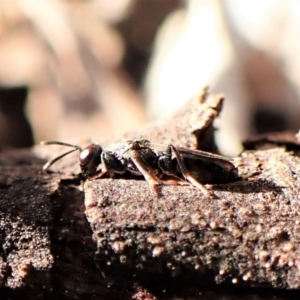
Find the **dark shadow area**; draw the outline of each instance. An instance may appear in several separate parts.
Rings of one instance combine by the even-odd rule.
[[[24,86],[14,87],[10,88],[6,87],[0,87],[0,148],[16,148],[29,147],[33,145],[33,135],[31,127],[29,122],[25,113],[25,109],[27,104],[28,87]]]

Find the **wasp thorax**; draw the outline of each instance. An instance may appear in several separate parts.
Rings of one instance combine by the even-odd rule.
[[[82,150],[79,156],[79,160],[81,169],[84,176],[92,175],[96,172],[97,168],[101,161],[101,156],[102,150],[101,146],[100,146],[96,144],[91,144]]]

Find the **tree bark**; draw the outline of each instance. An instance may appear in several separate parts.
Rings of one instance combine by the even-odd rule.
[[[281,299],[299,298],[299,293],[287,289],[300,289],[300,262],[299,245],[300,241],[299,208],[299,144],[293,136],[290,140],[268,138],[248,143],[245,151],[232,161],[238,168],[241,180],[226,184],[210,186],[214,195],[207,197],[192,185],[174,186],[161,186],[160,197],[152,194],[145,180],[99,178],[82,181],[76,155],[70,155],[53,165],[50,173],[41,171],[46,160],[63,151],[60,146],[54,153],[51,147],[39,146],[29,149],[6,152],[0,155],[0,272],[1,298],[62,299],[170,299],[175,295],[184,299],[188,297],[206,299],[239,299],[248,297],[252,299],[271,299],[275,295]],[[193,99],[174,116],[123,136],[120,140],[146,138],[153,142],[176,145],[215,152],[213,120],[220,113],[224,97],[220,95],[207,97],[206,90],[197,99]],[[249,287],[268,287],[259,290]]]

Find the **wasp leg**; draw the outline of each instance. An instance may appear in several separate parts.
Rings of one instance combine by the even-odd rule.
[[[210,194],[210,193],[195,177],[190,174],[189,173],[180,155],[180,154],[176,148],[176,147],[171,144],[169,146],[176,159],[177,159],[178,165],[185,179],[191,183],[203,192],[204,195],[209,196]]]
[[[102,171],[99,172],[93,175],[88,177],[89,180],[92,180],[100,178],[106,173],[108,172],[104,171],[104,172]]]
[[[101,157],[101,169],[95,174],[91,176],[89,176],[89,179],[95,180],[94,179],[100,178],[107,173],[109,177],[109,178],[113,178],[114,173],[112,173],[114,172],[108,169],[106,163],[105,165],[104,152],[102,152]]]
[[[178,180],[175,176],[175,179],[167,179],[161,180],[161,183],[165,185],[190,185],[190,183],[185,180],[178,178]]]
[[[100,170],[95,174],[91,176],[88,177],[90,181],[91,180],[97,179],[102,177],[103,175],[108,174],[109,178],[114,178],[114,172],[110,170],[106,170],[107,169],[103,170]]]
[[[136,150],[131,150],[131,159],[134,163],[138,169],[142,174],[148,183],[151,190],[156,194],[158,193],[156,187],[161,184],[164,183],[155,175],[156,171],[151,168],[150,168],[143,163],[140,158],[139,152]]]

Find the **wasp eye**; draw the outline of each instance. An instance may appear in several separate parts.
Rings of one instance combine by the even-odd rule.
[[[80,155],[79,156],[79,160],[82,171],[85,176],[91,175],[96,172],[97,167],[100,163],[100,158],[102,150],[102,149],[99,145],[95,144],[91,144],[81,151]]]
[[[80,154],[79,159],[81,165],[86,165],[94,156],[94,152],[93,154],[92,148],[91,150],[89,146],[88,148],[84,149]]]

